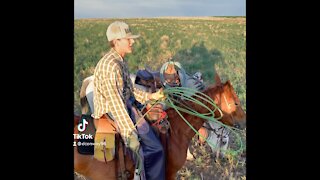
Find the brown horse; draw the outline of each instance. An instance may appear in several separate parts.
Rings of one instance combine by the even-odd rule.
[[[171,126],[169,133],[170,133],[167,145],[166,168],[166,180],[174,180],[178,171],[182,168],[186,160],[188,147],[195,133],[182,119],[173,108],[166,110]],[[202,92],[212,98],[221,110],[223,113],[223,117],[219,120],[224,124],[242,129],[246,127],[246,115],[241,107],[240,102],[230,82],[221,83],[219,76],[216,74],[216,84],[208,87]],[[117,179],[116,173],[117,169],[115,160],[107,163],[109,164],[95,160],[92,155],[83,155],[79,154],[75,146],[74,151],[74,170],[79,173],[94,180],[107,179]],[[198,131],[202,126],[205,120],[189,114],[181,112],[184,118]],[[195,104],[189,104],[193,109],[200,113],[206,113],[209,111]],[[126,166],[131,173],[130,180],[133,176],[133,164],[131,160],[127,159]],[[215,116],[221,116],[217,110]],[[208,107],[212,106],[204,102]]]

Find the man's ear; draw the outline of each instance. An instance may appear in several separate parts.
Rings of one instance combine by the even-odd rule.
[[[118,42],[117,43],[117,39],[116,39],[112,40],[112,41],[114,45],[115,46],[116,46]]]

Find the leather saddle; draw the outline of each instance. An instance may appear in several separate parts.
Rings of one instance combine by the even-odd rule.
[[[148,67],[146,66],[144,70],[138,70],[136,74],[135,84],[138,84],[146,87],[151,88],[151,92],[156,92],[157,87],[158,88],[160,88],[163,86],[163,82],[161,82],[160,75],[160,71],[153,71]],[[179,74],[178,73],[175,69],[173,64],[169,64],[167,69],[164,72],[164,78],[165,82],[171,86],[171,87],[176,86],[180,86]]]
[[[145,69],[143,70],[138,70],[136,74],[135,84],[138,84],[146,87],[151,88],[151,92],[156,92],[157,87],[158,88],[161,88],[162,86],[160,79],[160,72],[158,71],[152,71],[149,67],[145,67]]]

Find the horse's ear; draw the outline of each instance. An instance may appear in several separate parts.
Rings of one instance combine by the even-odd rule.
[[[227,80],[225,84],[230,85],[228,86],[232,86],[230,80]]]
[[[230,81],[231,80],[227,80],[225,84],[227,86],[232,90],[234,90],[234,89]]]
[[[218,84],[216,85],[221,84],[221,80],[220,77],[216,71],[215,76],[215,83]]]

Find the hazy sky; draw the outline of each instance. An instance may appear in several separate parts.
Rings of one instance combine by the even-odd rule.
[[[126,18],[149,17],[172,16],[246,16],[246,0],[74,0],[74,10],[76,19],[83,18]]]

